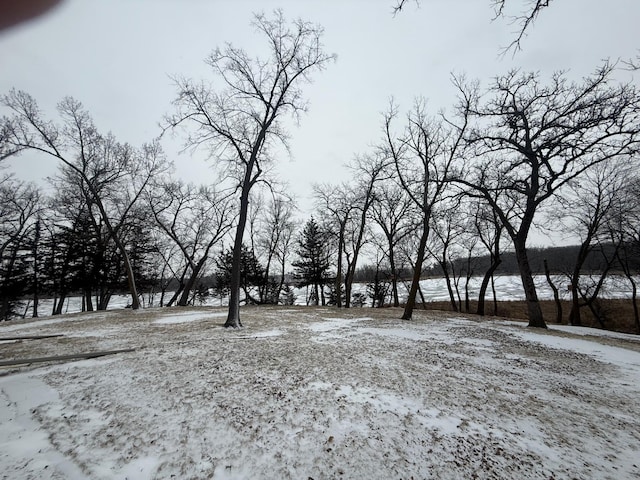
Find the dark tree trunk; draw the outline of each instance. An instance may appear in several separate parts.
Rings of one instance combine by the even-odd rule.
[[[94,310],[92,296],[91,290],[90,288],[85,290],[84,299],[85,310],[88,311],[92,311]]]
[[[64,292],[60,292],[60,295],[58,300],[52,313],[52,315],[58,315],[62,314],[62,310],[64,305],[64,303],[67,297],[67,292],[62,291]]]
[[[426,246],[429,233],[429,228],[427,223],[425,222],[419,243],[416,261],[414,266],[414,270],[407,300],[403,314],[401,319],[406,320],[411,320],[413,311],[415,307],[416,299],[422,272],[422,267],[425,255]]]
[[[336,305],[338,308],[342,308],[342,283],[343,279],[342,266],[342,260],[344,240],[344,225],[340,225],[340,229],[338,243],[338,248],[337,271],[335,285]]]
[[[529,322],[527,326],[541,328],[547,328],[538,299],[532,271],[530,266],[526,249],[523,241],[516,239],[514,245],[517,261],[522,282],[526,300]]]
[[[493,299],[494,312],[494,316],[498,316],[498,304],[496,292],[494,275],[492,273],[491,278],[491,284]]]
[[[589,247],[591,239],[591,235],[589,234],[584,242],[580,245],[573,271],[571,277],[571,283],[572,305],[569,315],[569,322],[571,325],[580,326],[582,325],[579,301],[580,295],[578,288],[579,286],[581,268],[588,254],[590,249]]]
[[[444,276],[451,305],[454,312],[458,312],[459,308],[456,302],[455,295],[451,284],[451,280],[447,263],[446,259],[439,262],[441,268]]]
[[[501,258],[493,255],[491,257],[491,263],[489,269],[486,271],[481,284],[479,292],[478,301],[477,314],[483,316],[485,315],[485,301],[486,293],[489,283],[493,279],[493,275],[501,262]],[[495,295],[495,289],[494,291],[494,297]]]
[[[250,182],[250,169],[248,165],[247,170],[247,174],[243,183],[240,204],[240,213],[234,243],[232,261],[232,267],[230,283],[230,297],[228,315],[225,327],[239,328],[243,326],[240,320],[240,307],[241,269],[242,242],[248,214]]]
[[[550,275],[550,271],[548,267],[548,263],[546,259],[543,260],[546,279],[553,292],[555,305],[556,305],[556,323],[561,324],[563,315],[561,301],[560,301],[558,289],[553,282]]]
[[[638,334],[640,334],[640,319],[639,310],[637,302],[637,287],[635,282],[633,278],[629,278],[630,282],[632,286],[632,303],[634,315],[634,319],[636,328]]]
[[[397,274],[395,262],[395,256],[393,252],[393,244],[389,241],[389,259],[391,271],[392,292],[393,300],[393,307],[399,307],[399,301],[397,283]]]
[[[191,292],[199,276],[202,269],[206,262],[206,257],[203,257],[196,265],[192,271],[190,276],[184,286],[181,297],[177,304],[179,306],[187,306],[188,304],[190,292]]]
[[[33,249],[33,269],[34,267],[33,276],[33,304],[32,317],[37,319],[38,315],[39,291],[40,286],[39,283],[39,254],[40,232],[41,228],[40,225],[40,221],[38,220],[35,226],[35,235]]]

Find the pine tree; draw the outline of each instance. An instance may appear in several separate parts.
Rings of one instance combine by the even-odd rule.
[[[314,302],[317,306],[319,298],[325,305],[324,291],[323,286],[330,279],[329,242],[328,234],[321,229],[313,217],[307,222],[298,240],[298,247],[296,251],[299,260],[291,264],[295,267],[296,276],[301,280],[301,286],[311,285],[313,288]]]

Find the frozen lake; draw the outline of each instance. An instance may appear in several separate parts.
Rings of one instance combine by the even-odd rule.
[[[519,276],[497,276],[495,280],[496,296],[499,301],[524,300],[524,293]],[[448,301],[449,297],[444,278],[429,278],[421,281],[422,291],[427,301]],[[624,277],[612,276],[607,279],[600,298],[631,298],[631,287]],[[540,275],[535,277],[538,296],[541,300],[548,300],[553,299],[553,293],[544,276]],[[81,297],[71,297],[66,302],[62,313],[72,313],[81,311]],[[563,299],[569,299],[568,284],[566,277],[556,276],[553,279]],[[129,295],[114,295],[109,305],[109,309],[123,308],[130,303]],[[477,299],[482,277],[472,277],[469,286],[470,298],[473,300]],[[42,299],[39,304],[40,315],[49,315],[52,308],[52,299]],[[295,303],[299,305],[305,305],[307,292],[305,287],[300,289],[293,289],[296,299]],[[202,305],[220,306],[226,304],[227,298],[211,297]],[[408,283],[399,285],[401,301],[406,300]],[[366,284],[355,284],[353,293],[360,292],[366,294]],[[487,301],[494,300],[490,286],[485,297]],[[460,295],[464,300],[464,280],[460,280]],[[158,304],[160,297],[158,293],[153,300],[154,304]],[[145,294],[144,301],[144,306],[150,306],[148,298]],[[165,299],[170,298],[171,294],[166,294]]]

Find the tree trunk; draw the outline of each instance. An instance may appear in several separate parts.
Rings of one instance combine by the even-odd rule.
[[[240,210],[234,243],[232,261],[232,268],[230,282],[230,296],[227,320],[224,326],[234,328],[243,327],[240,318],[240,305],[241,269],[242,242],[248,214],[250,183],[250,172],[252,164],[247,167],[247,172],[242,187],[240,202]]]
[[[35,226],[35,235],[33,251],[33,269],[34,267],[33,276],[33,304],[32,317],[37,319],[38,315],[39,291],[40,286],[39,283],[39,251],[38,249],[40,241],[40,221],[38,220]]]
[[[276,304],[279,304],[279,296],[281,293],[284,285],[286,272],[285,271],[285,266],[286,264],[284,254],[283,255],[283,260],[281,265],[280,278],[277,293]]]
[[[484,276],[480,287],[478,299],[477,314],[483,316],[485,315],[485,298],[487,289],[490,281],[493,277],[494,273],[498,267],[500,265],[501,261],[500,257],[496,257],[492,255],[491,263],[489,268]]]
[[[128,254],[124,245],[119,238],[117,234],[113,233],[112,236],[121,254],[127,276],[128,284],[132,302],[130,307],[134,310],[140,309],[140,303],[132,265]]]
[[[397,283],[397,275],[395,263],[395,256],[393,252],[393,244],[389,241],[389,259],[391,271],[392,292],[393,298],[393,307],[399,307],[399,301]]]
[[[53,310],[52,315],[58,315],[62,314],[62,310],[67,296],[67,293],[64,291],[60,291],[60,296],[55,306],[55,309]]]
[[[638,334],[640,334],[640,318],[638,306],[637,301],[637,287],[635,282],[632,277],[628,277],[632,286],[632,304],[634,313],[634,317],[636,329]]]
[[[554,301],[556,306],[556,323],[561,324],[563,315],[562,309],[562,305],[559,296],[558,289],[553,282],[550,275],[550,272],[546,258],[543,261],[545,273],[546,278],[549,285],[552,289],[554,297]]]
[[[496,292],[494,275],[492,273],[491,278],[491,284],[493,299],[494,312],[494,316],[498,316],[498,304]]]
[[[342,259],[344,239],[344,227],[342,224],[340,227],[341,229],[339,234],[338,247],[337,272],[336,276],[335,285],[336,305],[338,308],[342,308],[342,283],[343,279],[342,268]]]
[[[179,306],[188,306],[189,297],[190,293],[193,288],[202,269],[206,261],[206,257],[203,257],[194,268],[190,276],[184,286],[181,297],[177,304]]]
[[[422,271],[422,269],[429,232],[428,222],[425,222],[419,243],[412,281],[404,311],[401,319],[406,320],[411,320],[413,311],[415,307],[415,303]]]
[[[579,301],[580,293],[579,295],[578,287],[580,280],[580,276],[581,268],[590,250],[589,246],[591,241],[591,234],[589,233],[585,241],[580,246],[574,267],[571,277],[571,283],[572,305],[569,316],[569,322],[571,325],[580,326],[582,325]]]
[[[444,276],[449,296],[451,306],[454,312],[458,312],[458,307],[455,298],[454,292],[451,283],[451,279],[450,277],[446,260],[441,261],[443,262],[439,262]]]
[[[84,306],[83,311],[94,311],[93,304],[91,293],[91,289],[85,289],[84,293],[83,308]]]
[[[525,295],[529,320],[528,327],[547,328],[538,299],[532,271],[530,266],[526,249],[524,242],[515,239],[514,245],[517,261]]]

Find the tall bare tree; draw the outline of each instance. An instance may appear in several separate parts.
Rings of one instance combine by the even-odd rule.
[[[427,115],[424,101],[418,100],[407,116],[405,128],[396,133],[394,123],[398,115],[398,110],[393,104],[384,116],[384,142],[381,149],[394,165],[399,182],[419,212],[421,232],[416,254],[411,286],[402,319],[411,320],[420,281],[432,217],[435,208],[443,199],[452,167],[458,156],[463,145],[462,141],[466,128],[466,122],[459,126],[452,125],[440,117],[432,118]]]
[[[451,306],[454,311],[459,311],[459,306],[456,299],[452,282],[456,280],[453,260],[456,258],[459,251],[456,246],[464,232],[463,223],[463,215],[460,215],[460,208],[461,208],[460,197],[450,199],[450,201],[441,201],[437,208],[434,208],[431,217],[430,234],[426,246],[426,250],[431,257],[435,260],[440,267],[445,280]]]
[[[258,250],[265,262],[265,278],[263,283],[260,287],[260,298],[263,302],[277,304],[285,281],[286,265],[295,230],[295,224],[293,218],[294,206],[292,201],[279,196],[274,196],[268,204],[266,210],[261,218],[256,241]],[[272,275],[274,265],[278,267],[278,275]]]
[[[457,82],[462,100],[458,110],[464,121],[471,118],[474,123],[466,136],[467,143],[474,148],[474,156],[465,160],[458,168],[456,180],[469,189],[469,195],[484,199],[491,206],[513,243],[527,302],[530,327],[546,327],[538,300],[527,250],[528,237],[541,208],[555,198],[572,181],[594,166],[618,157],[633,157],[640,147],[640,95],[632,84],[617,84],[613,78],[614,66],[606,64],[580,83],[570,82],[562,72],[553,75],[549,84],[544,84],[538,74],[514,71],[496,79],[484,96],[480,94],[478,85]]]
[[[66,168],[80,179],[89,202],[98,209],[100,217],[123,260],[132,299],[132,308],[136,309],[140,307],[134,272],[127,247],[123,241],[122,232],[127,220],[134,210],[146,186],[153,177],[167,170],[168,164],[157,140],[145,145],[139,150],[118,142],[111,134],[103,135],[99,133],[89,114],[78,100],[66,96],[57,106],[62,121],[58,124],[44,119],[36,101],[25,92],[13,90],[0,100],[14,114],[10,117],[4,117],[2,129],[8,148],[17,153],[27,150],[39,152],[59,160]]]
[[[490,206],[479,198],[473,210],[473,229],[478,239],[489,254],[489,265],[483,276],[479,291],[478,298],[477,315],[485,315],[485,299],[487,290],[490,282],[494,287],[494,274],[501,263],[501,242],[502,234],[504,229],[498,217]],[[495,293],[495,288],[493,288],[494,315],[497,315],[497,301]]]
[[[225,162],[229,173],[235,178],[240,195],[239,214],[233,247],[233,259],[228,317],[225,327],[241,327],[239,305],[241,256],[243,239],[247,218],[250,192],[255,185],[264,178],[264,173],[274,159],[274,150],[279,143],[286,146],[287,138],[283,123],[283,116],[292,115],[297,118],[308,107],[302,96],[302,85],[309,82],[314,72],[324,69],[336,56],[325,53],[321,40],[323,29],[306,21],[298,20],[289,24],[281,11],[276,11],[271,19],[261,14],[254,17],[253,25],[257,32],[265,37],[269,52],[268,58],[252,58],[242,49],[229,45],[223,49],[217,48],[206,60],[218,82],[217,88],[201,82],[180,78],[176,79],[178,95],[174,102],[176,113],[167,117],[167,125],[172,128],[182,124],[192,126],[186,141],[187,146],[195,148],[201,146],[208,148],[212,156]]]
[[[389,263],[391,279],[393,306],[399,307],[398,283],[399,269],[398,270],[397,252],[398,246],[407,235],[411,234],[413,227],[411,220],[413,213],[413,203],[404,190],[394,181],[388,180],[379,183],[374,192],[374,201],[371,207],[371,216],[375,223],[380,229],[384,238],[384,245],[381,249]]]

